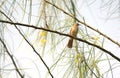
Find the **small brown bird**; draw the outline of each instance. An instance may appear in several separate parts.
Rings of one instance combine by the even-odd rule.
[[[79,24],[78,23],[74,24],[71,28],[70,33],[71,36],[76,37],[78,32],[78,28]],[[68,43],[67,47],[70,48],[72,48],[73,42],[73,38],[70,38],[68,42]]]

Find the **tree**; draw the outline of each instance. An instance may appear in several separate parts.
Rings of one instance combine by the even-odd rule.
[[[104,18],[108,18],[107,19],[108,22],[110,18],[114,18],[111,16],[118,16],[113,12],[111,12],[111,8],[114,3],[110,2],[112,1],[106,2],[101,0],[97,1],[96,0],[92,2],[83,0],[28,0],[30,1],[24,0],[2,0],[0,3],[0,23],[1,27],[0,30],[1,34],[0,41],[1,50],[0,55],[0,77],[3,78],[9,77],[22,78],[46,78],[83,78],[104,78],[109,77],[113,78],[115,77],[114,73],[116,68],[119,69],[119,66],[120,58],[109,48],[112,44],[112,47],[117,46],[118,50],[120,46],[120,43],[115,40],[104,33],[98,29],[97,30],[98,19],[95,19],[98,14],[97,18],[99,17],[98,13],[104,15],[102,19],[103,20],[107,20]],[[70,35],[69,34],[70,28],[76,23],[80,23],[79,27],[77,37],[74,37]],[[108,17],[107,17],[102,13],[106,12],[106,10],[103,12],[99,13],[102,9],[106,8],[108,4],[112,4],[109,6]],[[74,39],[72,48],[67,48],[67,44],[69,37]],[[101,24],[100,25],[104,26],[102,22],[98,22]],[[106,45],[110,45],[107,48]],[[118,3],[117,0],[116,3]],[[95,9],[98,8],[100,9]]]

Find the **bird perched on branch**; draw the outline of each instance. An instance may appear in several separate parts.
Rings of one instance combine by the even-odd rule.
[[[78,28],[79,24],[77,23],[72,26],[69,34],[74,37],[76,37],[78,32]],[[67,47],[70,48],[72,48],[73,42],[73,38],[70,38],[68,42],[68,43]]]

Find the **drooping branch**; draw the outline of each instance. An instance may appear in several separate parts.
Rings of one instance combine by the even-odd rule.
[[[18,67],[14,59],[12,53],[11,55],[4,41],[0,38],[0,41],[3,45],[9,57],[11,58],[12,62],[15,67],[15,69],[21,78],[24,78],[24,74],[23,76],[21,72],[20,72]]]
[[[41,56],[36,50],[34,47],[26,38],[16,25],[15,23],[14,25],[16,29],[17,29],[20,34],[29,45],[33,50],[35,53],[43,63],[47,69],[51,77],[54,78],[54,77],[51,72],[50,69],[45,62]],[[7,19],[11,21],[12,24],[13,22],[4,12],[0,11]]]
[[[119,43],[108,36],[97,29],[96,29],[89,25],[84,22],[80,21],[77,17],[75,17],[64,10],[56,5],[46,0],[44,0],[45,2],[53,6],[61,11],[67,15],[73,18],[74,19],[75,19],[80,23],[89,28],[103,36],[112,42],[120,47],[120,43]]]
[[[120,62],[120,58],[116,56],[111,52],[100,46],[87,41],[80,38],[75,37],[71,36],[68,34],[62,33],[54,30],[46,29],[41,27],[37,27],[33,25],[31,25],[20,23],[16,23],[8,21],[2,20],[0,20],[1,23],[6,23],[10,24],[17,25],[21,26],[26,27],[37,29],[46,31],[58,34],[63,36],[70,37],[76,40],[83,42],[87,44],[95,47],[99,49],[108,54],[118,61]]]

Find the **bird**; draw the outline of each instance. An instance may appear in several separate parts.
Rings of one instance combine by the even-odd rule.
[[[77,23],[76,23],[71,27],[69,35],[75,37],[76,37],[78,32],[78,28],[79,24]],[[70,38],[67,45],[68,48],[72,48],[73,42],[73,38]]]

